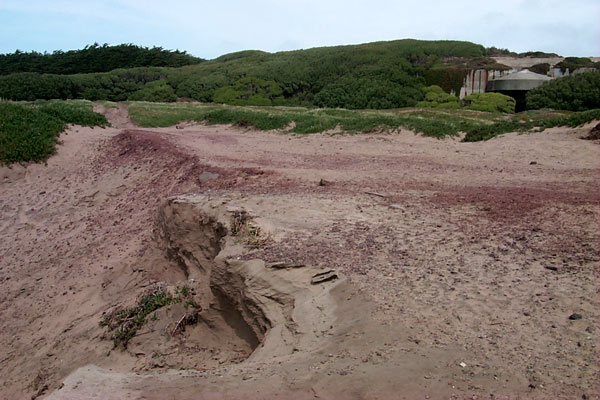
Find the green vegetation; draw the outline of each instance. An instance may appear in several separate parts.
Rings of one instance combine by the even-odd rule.
[[[495,47],[485,48],[485,55],[489,57],[514,57],[523,58],[527,57],[536,58],[542,58],[561,57],[555,53],[550,53],[539,51],[532,51],[520,53],[512,52],[507,49],[500,49]]]
[[[452,66],[436,66],[426,71],[424,75],[425,79],[427,85],[435,85],[440,87],[447,93],[459,93],[461,88],[464,84],[464,80],[467,76],[469,72],[468,68]]]
[[[475,93],[465,97],[462,101],[468,108],[472,110],[489,112],[514,113],[516,102],[514,98],[498,93]]]
[[[94,112],[92,103],[88,101],[63,101],[57,100],[47,101],[39,100],[32,104],[33,107],[62,121],[65,123],[70,124],[92,127],[97,126],[107,126],[108,123],[104,115]]]
[[[175,295],[173,295],[167,290],[161,287],[156,287],[151,290],[140,297],[134,306],[126,308],[118,308],[112,312],[103,316],[99,324],[100,327],[107,327],[110,331],[114,347],[126,348],[129,341],[146,322],[149,315],[151,320],[157,320],[159,316],[154,312],[159,309],[174,303],[180,303],[185,300],[185,308],[191,307],[198,309],[198,305],[193,301],[191,292],[188,286],[184,286],[175,290]],[[195,314],[187,315],[186,322],[193,322]]]
[[[576,70],[580,68],[589,68],[595,66],[594,62],[588,58],[582,57],[567,57],[556,66],[560,68],[563,73],[569,70],[571,74]]]
[[[155,311],[175,301],[172,295],[162,288],[158,288],[140,298],[135,306],[129,308],[121,309],[103,317],[99,324],[102,327],[107,327],[113,331],[112,336],[114,347],[126,348],[128,342],[146,322],[146,317]]]
[[[504,133],[513,132],[524,132],[532,130],[541,131],[548,128],[559,126],[577,127],[589,122],[600,119],[600,109],[599,109],[570,114],[540,117],[534,114],[530,117],[522,116],[520,118],[503,121],[488,125],[482,125],[472,130],[468,131],[463,141],[468,142],[487,140]]]
[[[189,55],[185,52],[165,50],[159,47],[148,48],[127,44],[123,44],[115,46],[101,45],[96,43],[81,50],[64,51],[56,51],[52,53],[24,52],[19,51],[9,54],[0,54],[0,75],[24,72],[34,72],[42,74],[63,74],[67,75],[85,73],[107,72],[118,68],[149,67],[178,67],[200,63],[204,60]]]
[[[537,58],[547,58],[560,57],[559,55],[555,53],[551,53],[540,51],[530,51],[528,52],[518,53],[518,57],[522,58],[526,57]]]
[[[334,129],[348,133],[366,132],[404,128],[435,137],[443,137],[447,135],[455,135],[470,123],[468,118],[445,115],[438,118],[419,110],[408,113],[393,111],[358,111],[339,109],[313,109],[297,107],[241,107],[191,104],[175,104],[131,103],[128,108],[132,122],[145,127],[166,127],[185,120],[214,124],[235,124],[239,126],[249,126],[263,130],[283,130],[300,134],[316,133]]]
[[[90,126],[104,126],[108,124],[104,116],[93,112],[91,103],[85,102],[69,102],[55,101],[49,102],[39,101],[33,104],[0,102],[0,163],[7,163],[44,160],[54,153],[59,134],[64,130],[69,123]]]
[[[239,126],[249,126],[263,130],[276,130],[300,134],[307,134],[332,130],[338,133],[348,133],[371,132],[386,130],[392,131],[404,128],[428,136],[439,138],[458,135],[461,131],[466,133],[465,141],[486,140],[500,134],[517,131],[522,132],[534,129],[543,129],[555,126],[577,126],[595,119],[600,119],[600,110],[577,113],[558,111],[531,111],[515,114],[505,114],[497,112],[483,112],[471,110],[465,108],[453,110],[433,108],[394,110],[370,110],[316,109],[297,107],[246,107],[194,104],[172,104],[138,103],[129,103],[129,113],[133,122],[144,127],[167,127],[183,121],[193,121],[211,124],[235,124]]]
[[[213,102],[216,91],[221,88],[234,85],[242,78],[254,78],[276,82],[282,91],[282,104],[299,106],[340,107],[351,109],[376,108],[394,108],[414,105],[423,98],[422,88],[423,84],[422,74],[435,65],[444,65],[444,60],[458,58],[465,59],[483,56],[483,47],[468,42],[400,40],[389,42],[381,42],[350,46],[341,46],[284,52],[272,54],[256,51],[248,51],[231,54],[194,66],[182,68],[169,74],[167,80],[175,88],[179,97],[186,97],[205,102]]]
[[[246,77],[239,80],[234,85],[223,87],[215,91],[214,98],[214,102],[218,103],[236,105],[265,106],[276,105],[283,103],[283,92],[280,86],[274,81],[268,81],[257,78]]]
[[[466,133],[465,141],[485,140],[506,132],[538,130],[556,126],[576,126],[600,118],[600,109],[582,112],[552,111],[531,111],[515,114],[500,114],[498,110],[507,111],[504,107],[512,101],[504,98],[501,102],[484,100],[487,96],[477,96],[479,103],[474,101],[467,107],[453,110],[435,107],[398,110],[369,110],[319,109],[299,107],[248,107],[207,104],[131,102],[128,108],[132,121],[142,127],[167,127],[183,121],[193,121],[211,124],[234,124],[264,130],[276,130],[300,134],[305,134],[328,131],[339,133],[353,133],[405,129],[433,137],[441,138]],[[104,126],[108,124],[104,116],[93,112],[91,103],[87,101],[54,101],[27,103],[0,102],[0,163],[43,160],[53,154],[58,136],[66,127],[68,123],[90,126]],[[430,88],[430,101],[452,99],[441,93],[439,88]],[[469,110],[475,104],[487,108],[488,112]],[[493,106],[494,112],[490,112],[489,105]],[[114,103],[105,103],[114,107]]]
[[[480,93],[469,95],[459,102],[458,97],[448,94],[438,86],[434,85],[429,87],[425,91],[425,100],[417,103],[416,107],[451,109],[458,109],[462,106],[467,109],[495,113],[499,112],[504,113],[515,113],[515,100],[511,97],[496,93]]]
[[[561,110],[581,111],[600,108],[600,71],[590,71],[582,73],[576,74],[550,81],[535,89],[527,93],[526,100],[526,105],[528,109],[536,109],[547,108]]]
[[[225,55],[214,60],[175,68],[163,67],[169,63],[131,62],[113,63],[97,70],[111,72],[61,75],[66,70],[49,68],[24,68],[6,70],[12,74],[0,76],[0,98],[31,101],[37,99],[78,99],[120,101],[130,100],[171,101],[174,92],[176,96],[206,102],[212,101],[241,105],[271,105],[337,107],[349,109],[387,109],[412,106],[424,98],[424,84],[436,84],[447,90],[460,88],[466,67],[500,68],[492,59],[487,58],[483,47],[469,42],[451,41],[420,41],[410,39],[348,46],[340,46],[275,53],[247,51]],[[136,61],[139,48],[123,45],[118,47],[119,52]],[[112,47],[93,47],[80,51],[86,55],[112,51]],[[75,72],[91,72],[90,68],[79,68]],[[126,68],[134,65],[145,65],[145,67]],[[451,78],[449,83],[445,82],[446,77]]]
[[[38,110],[16,104],[1,102],[0,107],[0,162],[7,163],[35,160],[44,160],[54,152],[54,147],[58,136],[65,128],[64,122]]]
[[[532,72],[544,75],[547,75],[549,70],[550,70],[551,65],[547,63],[542,63],[540,64],[536,64],[531,67],[527,68]]]
[[[415,107],[426,107],[435,108],[452,109],[456,109],[460,108],[459,101],[458,97],[451,95],[447,93],[440,87],[436,85],[433,85],[428,87],[425,91],[425,100],[417,103]]]
[[[76,99],[122,101],[127,100],[130,95],[142,89],[149,82],[158,81],[164,78],[165,69],[159,68],[133,68],[131,69],[120,69],[105,73],[92,74],[60,75],[32,73],[18,73],[4,76],[0,76],[0,98],[18,101],[32,101],[38,99]]]
[[[155,81],[147,83],[140,89],[128,96],[128,100],[139,101],[162,102],[173,102],[177,100],[177,97],[172,87],[168,85],[165,81]]]

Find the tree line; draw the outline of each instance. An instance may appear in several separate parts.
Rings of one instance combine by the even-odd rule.
[[[64,52],[59,50],[52,53],[24,52],[18,50],[9,54],[0,54],[0,75],[6,75],[14,73],[29,72],[68,75],[73,74],[106,72],[121,68],[148,67],[180,67],[186,65],[200,64],[203,60],[177,50],[172,51],[157,47],[150,48],[137,46],[132,44],[124,44],[113,46],[107,44],[101,45],[95,43],[80,50],[73,50]]]

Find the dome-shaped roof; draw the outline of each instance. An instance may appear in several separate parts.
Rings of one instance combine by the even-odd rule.
[[[518,72],[506,75],[493,80],[497,81],[522,80],[530,80],[547,81],[552,79],[550,76],[544,75],[532,72],[527,69],[525,69]]]
[[[524,70],[497,78],[493,80],[489,80],[485,91],[525,91],[533,89],[539,86],[545,82],[554,79],[548,76],[535,73],[525,69]]]

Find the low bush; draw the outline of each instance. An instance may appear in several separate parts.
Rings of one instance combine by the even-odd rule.
[[[580,68],[593,67],[594,63],[591,59],[584,57],[567,57],[556,66],[560,68],[563,73],[567,71],[567,69],[571,73]]]
[[[161,102],[174,102],[178,99],[174,89],[164,80],[147,82],[141,89],[129,95],[128,100],[138,101]]]
[[[590,71],[552,80],[528,92],[526,96],[526,107],[529,109],[539,109],[546,108],[558,110],[583,111],[600,108],[600,71]]]
[[[489,112],[514,113],[516,102],[514,98],[498,93],[475,93],[465,97],[462,101],[466,106],[467,109]]]
[[[263,106],[279,105],[283,100],[283,90],[275,81],[262,79],[254,77],[247,77],[241,79],[234,84],[229,86],[223,87],[215,91],[213,101],[217,103],[236,105]]]
[[[416,107],[422,107],[450,109],[456,109],[460,108],[459,101],[458,97],[452,95],[447,93],[440,87],[436,85],[432,85],[425,89],[425,100],[421,101],[416,104]]]
[[[531,72],[538,73],[538,74],[547,75],[549,70],[550,70],[551,66],[549,63],[539,63],[541,64],[536,64],[528,68]]]
[[[72,78],[68,76],[34,73],[30,71],[25,73],[17,73],[0,77],[0,99],[6,99],[18,101],[31,101],[39,99],[70,99],[78,97],[78,89]]]

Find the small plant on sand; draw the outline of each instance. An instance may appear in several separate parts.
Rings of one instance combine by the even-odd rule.
[[[247,212],[242,210],[233,212],[232,218],[231,231],[233,235],[238,237],[242,243],[250,247],[257,248],[263,246],[269,238],[268,234],[265,234],[259,226],[252,222],[251,218]]]
[[[169,305],[184,302],[185,309],[192,308],[193,312],[185,314],[177,324],[173,332],[180,331],[186,326],[196,322],[198,318],[198,313],[201,308],[192,298],[192,290],[186,285],[176,288],[173,295],[161,285],[156,285],[140,297],[134,306],[127,308],[118,308],[103,316],[99,324],[100,327],[106,327],[112,332],[111,337],[115,348],[120,348],[125,349],[130,339],[134,337],[139,329],[146,323],[147,319],[154,321],[158,320],[157,310]]]
[[[141,296],[133,307],[125,308],[118,308],[103,317],[99,324],[102,327],[106,327],[112,331],[112,339],[115,348],[119,347],[125,349],[130,339],[134,337],[137,331],[145,324],[147,316],[159,309],[174,302],[174,298],[170,293],[160,286],[156,286]]]
[[[175,293],[180,295],[183,297],[189,297],[190,293],[190,288],[186,285],[176,289]]]

